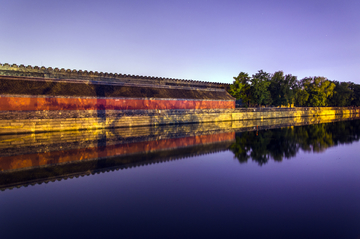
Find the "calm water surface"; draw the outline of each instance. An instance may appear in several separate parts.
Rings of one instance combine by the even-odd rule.
[[[8,171],[11,173],[1,175],[4,182],[14,173],[21,173],[9,183],[20,188],[4,185],[0,195],[0,226],[1,238],[189,238],[360,238],[360,120],[321,124],[246,131],[216,131],[211,138],[209,134],[200,135],[198,140],[187,135],[167,137],[167,146],[160,147],[163,138],[154,137],[149,141],[145,138],[125,142],[127,150],[137,147],[138,153],[106,163],[106,159],[91,160],[98,165],[68,164],[59,164],[55,167],[41,166],[38,172],[20,179],[29,169]],[[89,176],[69,178],[61,175],[74,175],[82,170],[92,172]],[[6,157],[21,158],[32,157],[31,151],[20,155],[8,152]],[[49,179],[56,174],[57,180],[49,182],[37,175],[49,173]],[[104,143],[98,143],[97,150],[104,153]],[[27,185],[42,180],[41,184]],[[135,166],[131,160],[139,160]],[[155,149],[150,152],[147,147]],[[213,138],[217,135],[218,142]]]

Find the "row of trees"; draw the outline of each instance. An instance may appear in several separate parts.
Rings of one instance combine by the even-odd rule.
[[[360,85],[350,82],[345,82],[331,81],[323,77],[308,77],[298,80],[297,77],[290,74],[285,75],[282,71],[278,71],[272,74],[260,70],[251,77],[246,72],[240,72],[238,76],[234,78],[234,82],[230,86],[229,93],[238,100],[245,106],[293,106],[302,107],[306,106],[310,107],[333,106],[337,106],[341,107],[348,106],[360,106]]]

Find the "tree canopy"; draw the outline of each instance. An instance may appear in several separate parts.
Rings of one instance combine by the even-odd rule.
[[[240,72],[238,76],[237,77],[233,77],[234,81],[233,84],[230,85],[230,88],[229,93],[238,100],[241,100],[243,104],[249,104],[250,98],[250,83],[249,85],[250,78],[248,74],[244,72]]]
[[[335,87],[335,84],[331,82],[324,77],[308,77],[301,80],[302,85],[304,89],[305,90],[309,93],[309,97],[306,106],[311,106],[315,107],[326,106],[328,105],[328,99],[333,96],[333,92]]]
[[[268,89],[270,85],[270,74],[260,70],[259,72],[252,76],[251,81],[251,85],[250,89],[251,95],[251,102],[256,105],[260,106],[261,105],[267,105],[271,104],[272,101],[269,89]]]
[[[286,74],[282,71],[278,71],[272,74],[260,70],[250,77],[248,73],[240,72],[238,76],[234,77],[234,82],[230,86],[229,93],[242,102],[243,106],[283,106],[312,107],[335,106],[343,107],[346,106],[360,106],[360,85],[350,82],[345,82],[331,81],[324,77],[306,77],[300,80],[291,74]]]

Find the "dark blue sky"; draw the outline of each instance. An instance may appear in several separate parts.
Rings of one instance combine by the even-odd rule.
[[[221,82],[232,83],[232,77],[243,71],[253,74],[261,69],[271,73],[279,70],[296,75],[300,79],[307,76],[325,76],[331,80],[360,82],[359,70],[360,66],[360,0],[336,1],[329,0],[295,1],[228,1],[173,1],[169,0],[143,1],[134,0],[124,1],[64,1],[37,0],[29,1],[13,0],[2,2],[0,10],[0,62],[97,71]]]

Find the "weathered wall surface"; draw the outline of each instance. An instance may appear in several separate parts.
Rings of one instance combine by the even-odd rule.
[[[158,110],[152,111],[144,110],[123,112],[115,111],[86,111],[70,112],[74,115],[63,115],[61,111],[56,111],[16,112],[11,111],[0,113],[4,119],[0,120],[0,134],[28,133],[35,132],[53,131],[76,130],[110,128],[140,126],[192,123],[232,121],[258,120],[282,118],[294,118],[294,120],[301,121],[303,117],[320,117],[331,120],[341,116],[355,117],[360,114],[360,109],[352,108],[342,108],[325,107],[321,108],[303,108],[281,109],[277,108],[263,109],[251,108],[243,110],[244,109],[190,110]]]
[[[233,101],[215,100],[205,99],[201,100],[193,99],[166,99],[116,98],[108,99],[110,98],[66,98],[54,97],[50,98],[44,97],[20,96],[22,97],[6,96],[2,95],[0,98],[0,111],[56,111],[79,110],[149,110],[156,109],[160,110],[165,109],[220,109],[233,108]]]
[[[113,74],[63,70],[48,68],[28,67],[4,64],[0,66],[0,111],[52,111],[56,110],[60,111],[79,110],[126,110],[179,109],[220,109],[235,108],[235,103],[234,98],[229,95],[226,90],[229,84],[212,83],[206,82],[182,80]]]

